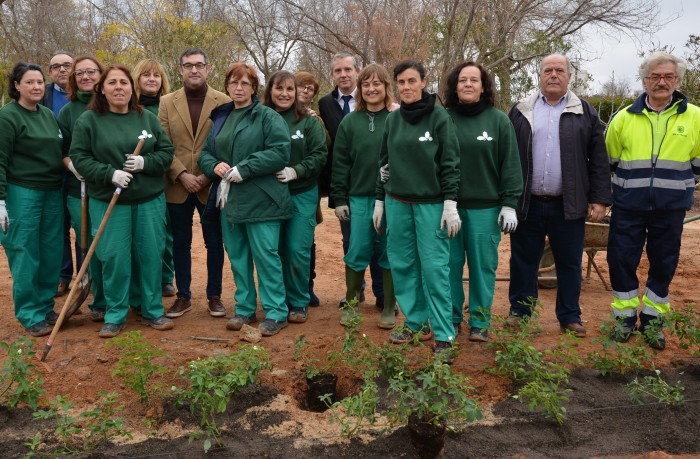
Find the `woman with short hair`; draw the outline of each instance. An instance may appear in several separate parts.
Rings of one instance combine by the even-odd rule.
[[[62,256],[63,238],[63,203],[61,185],[63,167],[62,160],[62,136],[52,111],[39,103],[43,98],[45,89],[43,72],[38,65],[19,61],[8,75],[8,95],[14,100],[0,109],[0,230],[0,238],[6,254],[13,281],[12,292],[15,315],[23,327],[34,337],[49,335],[58,317],[53,309]]]

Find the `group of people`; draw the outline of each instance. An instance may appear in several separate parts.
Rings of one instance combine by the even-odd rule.
[[[342,51],[331,58],[331,77],[336,87],[319,101],[319,114],[311,107],[320,87],[311,73],[279,71],[268,77],[260,100],[258,72],[245,62],[234,63],[226,70],[224,93],[207,84],[211,65],[203,49],[186,49],[177,64],[184,86],[172,93],[163,65],[150,59],[139,62],[132,71],[120,65],[104,66],[94,57],[55,53],[49,67],[54,82],[46,85],[40,66],[20,62],[9,75],[10,96],[15,100],[0,110],[0,235],[12,272],[15,315],[32,336],[46,336],[57,319],[53,297],[68,285],[61,268],[65,245],[64,221],[79,234],[82,225],[88,225],[91,240],[104,220],[106,225],[88,269],[92,283],[91,319],[103,322],[100,337],[115,337],[124,327],[130,306],[140,315],[143,323],[161,331],[173,328],[173,320],[191,310],[191,247],[194,210],[199,214],[207,256],[207,304],[211,317],[227,316],[221,297],[224,248],[229,258],[236,286],[234,313],[225,325],[231,331],[256,322],[258,293],[265,319],[257,326],[263,336],[273,336],[290,323],[306,323],[310,307],[321,303],[314,292],[315,262],[314,229],[320,221],[320,196],[326,196],[341,225],[346,285],[339,315],[342,325],[358,314],[365,299],[365,271],[369,268],[381,328],[390,329],[389,340],[395,343],[434,340],[435,352],[449,351],[463,326],[465,298],[462,276],[466,262],[469,271],[468,340],[488,342],[501,233],[511,237],[509,327],[531,316],[531,299],[537,297],[537,275],[547,236],[554,256],[558,283],[556,314],[562,329],[585,337],[579,301],[585,221],[599,222],[613,203],[608,256],[614,299],[611,307],[619,320],[613,338],[625,342],[636,328],[639,300],[636,270],[645,243],[650,267],[639,327],[652,347],[664,349],[663,317],[669,310],[668,288],[678,263],[683,218],[700,172],[700,113],[678,89],[685,70],[683,61],[666,52],[653,53],[639,67],[645,93],[615,116],[606,133],[594,108],[569,90],[570,64],[566,56],[553,53],[540,62],[539,91],[517,103],[507,115],[495,108],[496,87],[484,65],[462,62],[449,72],[441,100],[427,91],[426,70],[420,61],[402,60],[390,71],[376,63],[361,69],[354,55]],[[81,195],[89,196],[89,218],[81,215]],[[399,308],[407,320],[397,327],[395,314]],[[176,296],[170,308],[163,306],[163,296]]]

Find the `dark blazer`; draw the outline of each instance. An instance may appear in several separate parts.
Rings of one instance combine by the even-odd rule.
[[[319,177],[319,189],[321,196],[329,196],[329,208],[335,208],[335,203],[330,196],[330,187],[332,175],[333,148],[338,128],[343,118],[342,110],[337,101],[339,96],[339,91],[337,85],[333,91],[323,97],[319,101],[319,110],[321,118],[330,136],[331,142],[328,148],[328,155],[326,163]]]
[[[562,172],[564,215],[566,220],[573,220],[586,217],[588,203],[604,204],[608,206],[612,203],[610,170],[602,125],[595,109],[588,103],[569,91],[569,99],[560,119],[560,148]],[[533,115],[534,105],[541,93],[537,92],[516,104],[508,115],[515,129],[522,169],[524,186],[517,210],[519,218],[526,219],[529,207],[532,175],[533,169],[532,149]]]

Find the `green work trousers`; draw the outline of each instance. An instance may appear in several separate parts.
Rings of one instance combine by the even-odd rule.
[[[162,273],[161,284],[172,284],[174,280],[173,242],[173,238],[172,225],[170,219],[169,213],[166,205],[165,219],[166,217],[165,245],[162,266]]]
[[[316,185],[313,189],[292,196],[292,201],[294,208],[294,213],[291,219],[282,221],[280,233],[279,253],[282,264],[284,283],[286,294],[286,304],[290,307],[308,307],[310,298],[308,285],[310,274],[310,253],[314,238],[314,233],[316,225],[316,211],[318,199],[318,189]]]
[[[104,296],[104,291],[102,281],[102,270],[100,262],[94,255],[89,262],[88,270],[91,280],[91,291],[93,296],[93,300],[88,307],[92,310],[106,310],[106,300]],[[80,245],[82,227],[81,222],[82,218],[81,213],[81,200],[69,195],[67,198],[67,204],[72,226],[78,239],[78,244]],[[88,245],[84,248],[84,252],[86,254],[93,239],[92,232],[88,230]],[[90,228],[89,215],[88,216],[88,228]]]
[[[373,216],[375,200],[374,196],[369,197],[363,196],[350,196],[349,202],[350,214],[350,239],[347,253],[344,258],[344,262],[351,270],[359,272],[364,272],[370,263],[374,252],[375,240],[378,239],[381,250],[381,254],[378,259],[378,264],[382,269],[389,270],[390,266],[386,250],[387,240],[386,235],[378,235],[373,225]]]
[[[257,299],[254,278],[254,268],[257,272],[260,297],[266,318],[281,321],[286,320],[288,313],[281,261],[278,252],[280,233],[282,221],[278,220],[250,223],[243,223],[231,225],[225,217],[221,219],[224,246],[230,261],[236,287],[234,298],[236,302],[235,313],[241,315],[250,316],[254,315],[257,307]]]
[[[405,326],[414,332],[432,325],[436,341],[452,342],[455,338],[451,315],[452,302],[450,294],[449,277],[449,241],[446,231],[440,230],[440,222],[444,204],[414,204],[402,202],[387,196],[385,204],[387,227],[387,248],[397,301],[406,317]]]
[[[125,322],[128,311],[130,298],[130,285],[132,280],[139,290],[142,316],[146,319],[156,319],[164,314],[161,292],[161,279],[162,259],[165,241],[165,199],[162,193],[157,197],[144,203],[117,205],[114,208],[95,251],[95,255],[101,263],[104,291],[107,305],[105,319],[105,323],[121,324]],[[89,204],[92,236],[95,235],[108,207],[108,203],[92,198]]]
[[[46,314],[53,310],[63,251],[63,200],[61,190],[35,190],[7,183],[6,207],[10,223],[7,234],[0,233],[0,239],[5,251],[13,281],[12,292],[16,318],[26,329],[46,319]]]
[[[484,329],[490,327],[491,310],[494,294],[496,271],[498,264],[498,247],[501,237],[498,222],[500,207],[481,209],[458,209],[459,215],[462,222],[461,230],[456,237],[450,240],[450,280],[452,303],[452,323],[461,323],[463,319],[463,307],[465,299],[464,287],[462,279],[465,261],[468,265],[469,279],[469,326]]]

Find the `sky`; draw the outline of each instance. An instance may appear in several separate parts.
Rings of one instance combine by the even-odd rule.
[[[684,45],[690,34],[700,34],[700,0],[660,0],[661,18],[668,18],[677,15],[681,16],[662,28],[654,34],[653,40],[642,45],[640,50],[631,38],[624,36],[618,41],[608,37],[590,37],[585,46],[594,58],[582,66],[593,77],[592,90],[599,90],[603,83],[609,80],[613,72],[616,79],[627,78],[631,85],[632,90],[641,89],[641,84],[637,76],[638,66],[642,62],[637,52],[650,49],[652,43],[673,46],[675,55],[682,56],[687,50]]]

